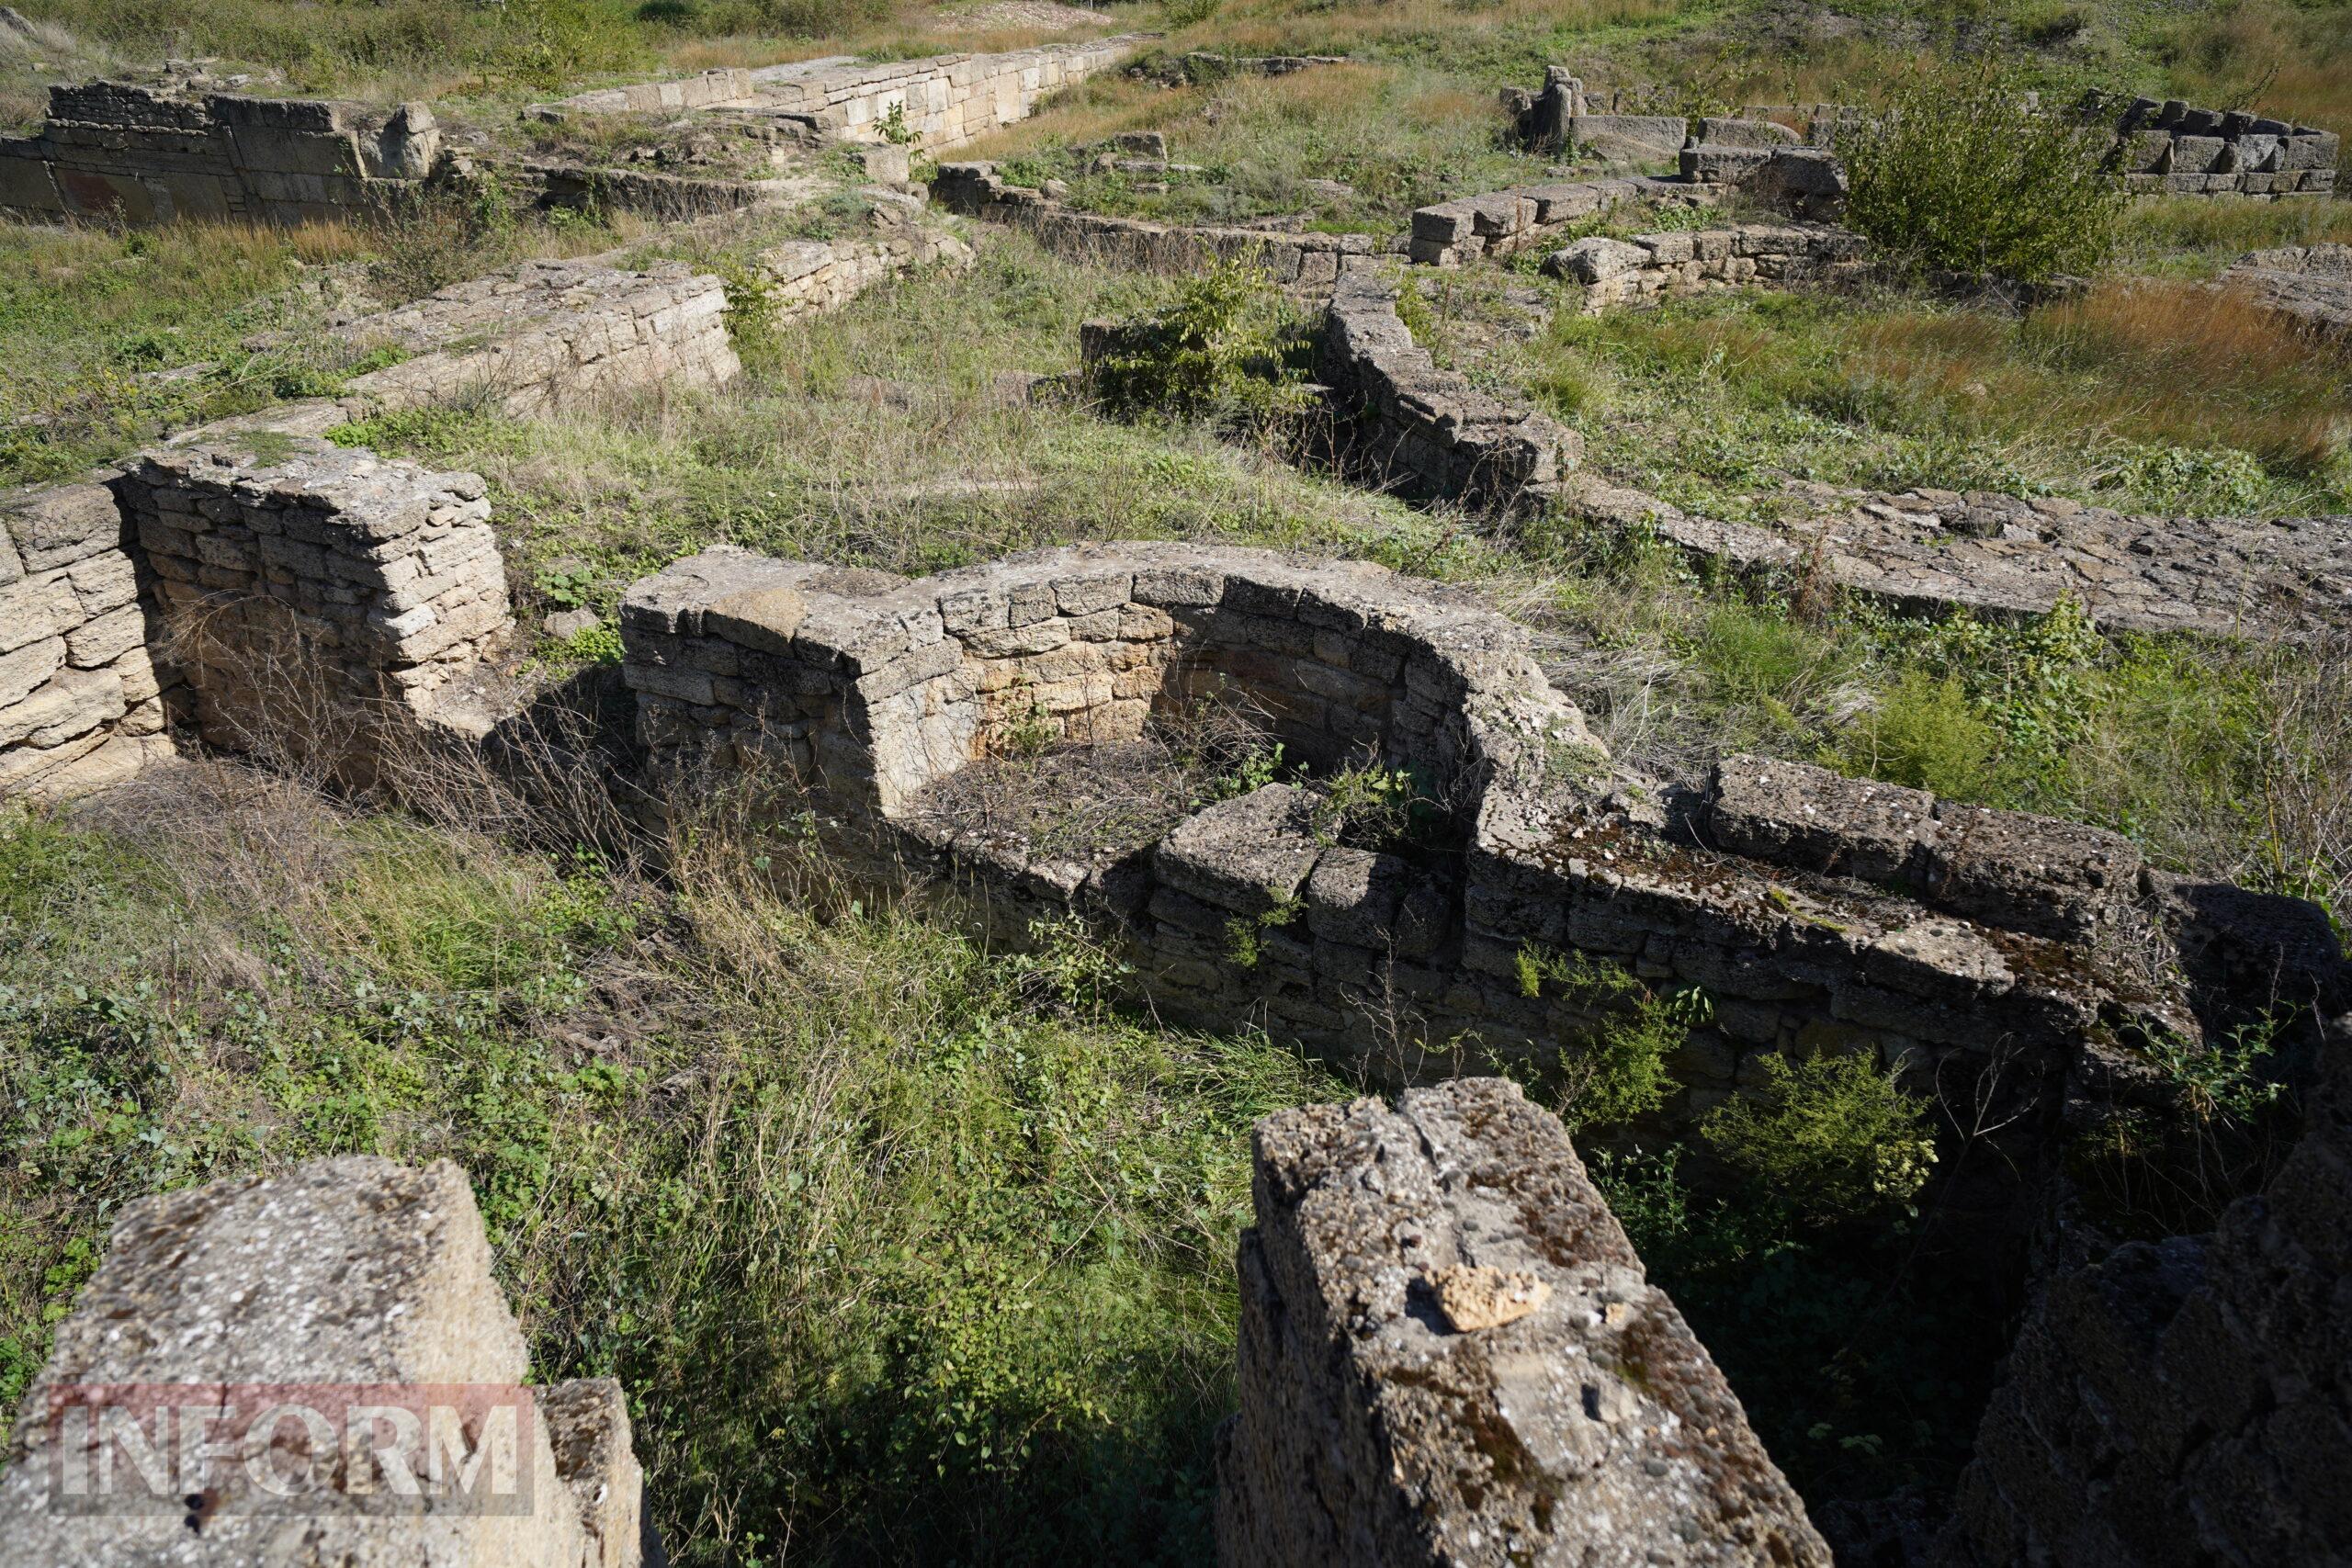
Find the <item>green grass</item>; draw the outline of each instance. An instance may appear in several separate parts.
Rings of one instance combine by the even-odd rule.
[[[1920,486],[2064,495],[2120,509],[2152,512],[2307,513],[2352,508],[2351,408],[2343,354],[2297,338],[2250,307],[2185,286],[2117,284],[2018,318],[1895,296],[1861,300],[1746,294],[1710,296],[1595,320],[1563,313],[1509,372],[1585,434],[1589,460],[1688,508],[1740,519],[1770,512],[1771,492],[1785,477],[1890,491]]]
[[[1341,1089],[1262,1042],[1170,1033],[1129,1021],[889,904],[787,897],[752,873],[752,850],[783,860],[791,845],[701,842],[689,893],[663,891],[582,856],[551,862],[407,820],[352,818],[267,794],[114,829],[17,817],[0,828],[0,1126],[13,1155],[0,1186],[0,1401],[12,1406],[121,1203],[141,1194],[325,1153],[458,1158],[472,1174],[504,1284],[526,1325],[537,1378],[615,1373],[625,1381],[660,1522],[680,1562],[910,1560],[1201,1560],[1208,1552],[1209,1431],[1230,1404],[1234,1238],[1249,1210],[1247,1130],[1257,1114]]]

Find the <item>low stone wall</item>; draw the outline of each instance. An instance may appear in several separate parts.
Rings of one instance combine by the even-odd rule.
[[[150,656],[151,631],[139,566],[114,495],[101,483],[79,483],[18,491],[0,502],[0,795],[61,796],[105,786],[169,751],[163,693],[167,679]]]
[[[366,776],[388,725],[416,725],[479,736],[490,716],[474,709],[469,686],[512,631],[511,607],[481,479],[273,433],[266,439],[211,443],[145,455],[114,486],[156,591],[161,651],[189,689],[196,721],[209,742],[232,750],[286,749],[314,757],[341,774]]]
[[[2352,244],[2321,243],[2251,253],[2236,261],[2222,276],[2223,287],[2256,300],[2303,329],[2326,337],[2352,337]]]
[[[517,417],[628,388],[689,388],[724,384],[741,369],[725,327],[726,288],[719,278],[669,263],[639,274],[584,262],[527,262],[505,272],[450,287],[404,307],[345,323],[337,334],[361,350],[386,347],[407,351],[413,357],[350,379],[342,397],[355,412],[418,408],[485,389],[495,393],[502,410]]]
[[[1081,915],[1122,947],[1161,1015],[1209,1028],[1257,1023],[1378,1077],[1408,1081],[1493,1059],[1572,1060],[1609,1014],[1589,990],[1543,979],[1544,953],[1606,957],[1653,984],[1702,987],[1714,1008],[1674,1063],[1683,1090],[1656,1119],[1669,1132],[1762,1077],[1763,1055],[1827,1048],[1867,1051],[1924,1087],[1984,1079],[1998,1060],[2011,1111],[2043,1103],[2120,1028],[2199,1031],[2191,997],[2151,987],[2102,956],[2115,947],[2202,948],[2244,925],[2288,992],[2335,962],[2333,939],[2281,943],[2324,918],[2290,899],[2230,910],[2145,875],[2136,850],[2115,835],[2047,818],[1967,808],[1792,764],[1731,759],[1703,793],[1614,772],[1576,713],[1543,679],[1519,630],[1498,617],[1364,566],[1309,566],[1255,551],[1140,545],[1054,550],[914,582],[714,549],[633,588],[623,605],[624,665],[655,776],[797,781],[920,879],[965,889],[994,932],[1017,942],[1035,918]],[[1136,739],[1152,717],[1213,691],[1260,715],[1289,760],[1324,770],[1361,759],[1411,771],[1444,817],[1432,845],[1363,849],[1335,841],[1312,785],[1275,784],[1199,810],[1149,843],[1090,857],[940,825],[922,809],[926,791],[1025,729],[1103,744]]]
[[[1623,242],[1597,236],[1579,241],[1544,258],[1544,272],[1585,286],[1581,310],[1593,315],[1614,306],[1758,284],[1831,283],[1860,275],[1867,244],[1859,235],[1831,226],[1804,224],[1744,224],[1729,227],[1638,236]]]
[[[420,1170],[372,1156],[314,1160],[272,1177],[240,1177],[134,1201],[120,1211],[105,1258],[60,1325],[50,1359],[28,1390],[0,1482],[0,1563],[12,1568],[123,1568],[158,1562],[267,1568],[322,1562],[430,1562],[485,1568],[632,1568],[649,1558],[640,1512],[643,1483],[619,1386],[608,1379],[528,1387],[525,1341],[493,1278],[482,1224],[464,1172],[446,1161]],[[90,1486],[103,1449],[116,1483],[100,1498]],[[134,1436],[152,1442],[153,1464],[138,1470]],[[470,1498],[461,1464],[477,1460]],[[441,1462],[427,1461],[426,1443],[443,1444]]]
[[[1295,233],[1244,229],[1185,227],[1081,212],[1036,190],[1005,183],[992,163],[943,164],[931,186],[933,199],[951,211],[1026,230],[1049,250],[1070,259],[1129,270],[1190,274],[1215,261],[1245,262],[1262,267],[1284,288],[1327,290],[1343,275],[1368,264],[1375,246],[1371,235]]]
[[[387,191],[401,190],[429,174],[439,153],[439,132],[430,111],[419,103],[381,109],[349,103],[253,97],[99,82],[51,87],[48,120],[33,137],[0,139],[0,208],[34,218],[78,217],[148,225],[181,218],[239,219],[288,224],[376,209]]]
[[[2338,134],[2246,112],[2196,108],[2178,100],[2161,101],[2140,96],[2125,111],[2118,126],[2127,186],[2137,192],[2178,194],[2226,194],[2262,197],[2330,195],[2335,191],[2340,142]]]
[[[2112,1562],[2167,1568],[2218,1562],[2324,1562],[2352,1552],[2343,1480],[2352,1470],[2352,1371],[2347,1370],[2345,1280],[2352,1250],[2352,1016],[2338,1020],[2323,1055],[2324,1085],[2304,1135],[2260,1194],[2231,1204],[2215,1233],[2133,1242],[2050,1281],[2022,1326],[1958,1490],[1956,1517],[1928,1559],[1943,1568],[1988,1568],[2019,1562]]]
[[[1260,1122],[1253,1143],[1256,1224],[1240,1240],[1239,1410],[1218,1434],[1217,1536],[1223,1563],[1505,1564],[1558,1561],[1688,1564],[1736,1562],[1827,1566],[1830,1552],[1747,1423],[1739,1403],[1667,1294],[1654,1286],[1555,1119],[1504,1081],[1486,1077],[1405,1094],[1393,1111],[1373,1100],[1280,1112]]]
[[[791,241],[761,254],[758,271],[770,288],[774,319],[780,322],[831,311],[853,300],[871,288],[917,266],[934,266],[950,273],[968,270],[978,258],[969,244],[954,233],[909,224],[886,229],[874,240]]]
[[[1318,372],[1343,423],[1344,461],[1380,482],[1414,493],[1503,512],[1540,507],[1581,454],[1581,439],[1540,412],[1506,402],[1475,388],[1464,376],[1439,368],[1427,351],[1418,347],[1396,309],[1396,288],[1371,273],[1343,276],[1327,306],[1318,348]]]
[[[1583,476],[1561,491],[1562,503],[1580,516],[1649,534],[1707,563],[1826,581],[1905,609],[1933,613],[1962,607],[1998,616],[2044,615],[2070,598],[2109,629],[2194,632],[2211,636],[2299,637],[2352,626],[2352,525],[2338,517],[2259,519],[2137,516],[2059,499],[1926,490],[1895,494],[1790,486],[1791,521],[1771,524],[1723,522],[1682,512],[1657,497]]]
[[[1499,256],[1543,245],[1572,225],[1629,203],[1647,201],[1671,205],[1709,206],[1719,198],[1719,191],[1674,180],[1636,176],[1623,178],[1575,181],[1513,188],[1454,199],[1417,209],[1411,219],[1410,257],[1417,264],[1447,266],[1485,256]]]
[[[542,107],[554,112],[594,115],[717,108],[770,115],[799,122],[812,130],[854,141],[899,141],[928,152],[952,148],[1028,116],[1046,96],[1120,65],[1140,46],[1139,36],[1125,36],[994,54],[956,53],[881,63],[837,57],[745,70],[728,69],[681,81],[597,90]]]

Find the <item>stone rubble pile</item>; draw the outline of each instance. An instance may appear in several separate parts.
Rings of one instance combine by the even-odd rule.
[[[1868,243],[1850,231],[1825,225],[1789,223],[1748,223],[1726,227],[1643,235],[1622,241],[1598,236],[1578,241],[1544,258],[1545,274],[1584,285],[1582,310],[1598,315],[1611,307],[1750,285],[1785,286],[1799,283],[1838,283],[1860,276]]]

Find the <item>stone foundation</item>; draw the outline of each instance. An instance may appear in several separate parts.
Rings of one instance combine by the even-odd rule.
[[[1415,210],[1411,220],[1410,258],[1417,264],[1448,266],[1486,256],[1499,256],[1544,245],[1573,225],[1622,205],[1642,202],[1697,206],[1712,205],[1721,194],[1713,189],[1677,180],[1637,176],[1533,186],[1457,198]]]
[[[2141,96],[2133,101],[2118,124],[2126,186],[2142,193],[2239,195],[2267,199],[2286,196],[2326,196],[2335,192],[2340,144],[2338,134],[2246,112],[2196,108],[2177,100],[2161,101]]]
[[[2352,531],[2342,518],[2252,519],[2139,517],[2054,498],[2030,500],[1979,491],[1856,492],[1799,483],[1789,490],[1792,521],[1773,524],[1727,523],[1690,514],[1654,496],[1595,480],[1564,488],[1563,503],[1581,516],[1649,533],[1710,565],[1830,583],[1910,611],[1938,613],[1959,607],[1998,616],[2043,615],[2072,598],[2106,628],[2228,636],[2305,636],[2352,625]]]
[[[141,592],[141,570],[114,495],[101,483],[81,483],[21,491],[0,503],[0,795],[62,796],[105,786],[172,752],[165,734],[164,688],[170,678],[150,655],[153,633]]]
[[[1393,1112],[1374,1100],[1281,1112],[1260,1122],[1254,1141],[1255,1224],[1240,1241],[1239,1411],[1219,1433],[1217,1504],[1219,1560],[1227,1565],[1586,1562],[1829,1564],[1829,1551],[1752,1430],[1738,1402],[1666,1293],[1654,1287],[1554,1116],[1526,1102],[1516,1085],[1488,1077],[1405,1094]]]
[[[1476,508],[1507,511],[1540,509],[1581,454],[1581,439],[1540,412],[1506,402],[1475,388],[1464,376],[1439,368],[1427,351],[1418,347],[1396,309],[1396,289],[1373,274],[1343,276],[1327,306],[1317,354],[1318,373],[1343,423],[1347,464],[1384,485],[1421,496],[1461,501]]]
[[[2236,261],[2223,275],[2222,286],[2255,299],[2303,330],[2332,339],[2352,337],[2352,245],[2323,243],[2251,253]]]
[[[420,1170],[372,1156],[314,1160],[273,1177],[243,1177],[138,1201],[122,1209],[101,1267],[80,1292],[24,1403],[0,1485],[0,1564],[24,1568],[175,1563],[276,1568],[330,1562],[519,1568],[633,1568],[644,1559],[640,1473],[619,1388],[608,1379],[528,1388],[524,1339],[491,1273],[491,1255],[465,1173],[446,1161]],[[117,1452],[118,1506],[95,1507],[73,1487],[94,1469],[81,1416],[95,1409],[125,1417],[173,1456],[172,1414],[195,1439],[176,1449],[180,1465],[149,1483]],[[470,1449],[515,1483],[490,1507],[390,1460],[421,1410],[481,1412],[468,1428],[445,1428],[453,1468]],[[297,1409],[331,1424],[359,1405],[380,1410],[375,1420],[354,1414],[322,1454]],[[208,1439],[220,1458],[198,1457]]]
[[[989,162],[943,164],[931,186],[933,198],[949,210],[1026,230],[1049,250],[1071,260],[1125,269],[1190,275],[1216,261],[1241,262],[1261,267],[1285,288],[1327,291],[1341,276],[1368,265],[1375,246],[1371,235],[1294,233],[1235,228],[1185,227],[1079,211],[1034,189],[1007,184]]]
[[[624,601],[625,671],[657,779],[723,778],[803,792],[917,881],[961,890],[993,933],[1017,942],[1034,919],[1080,915],[1125,952],[1161,1015],[1208,1028],[1260,1025],[1392,1082],[1500,1059],[1574,1061],[1608,1011],[1589,990],[1544,978],[1547,954],[1608,959],[1651,986],[1701,987],[1714,1010],[1674,1065],[1683,1089],[1656,1123],[1673,1131],[1762,1076],[1762,1055],[1830,1048],[1868,1053],[1923,1089],[1999,1077],[2011,1111],[2053,1106],[2069,1076],[2135,1028],[2197,1035],[2199,1001],[2172,983],[2155,989],[2105,956],[2113,948],[2233,942],[2269,953],[2274,989],[2311,991],[2334,946],[2302,939],[2316,912],[2283,898],[2234,908],[2146,874],[2128,840],[2075,824],[1952,805],[1798,765],[1732,758],[1702,792],[1613,772],[1576,713],[1543,679],[1519,630],[1497,616],[1367,566],[1301,565],[1257,551],[1134,545],[1048,551],[917,582],[711,549],[638,585]],[[1145,846],[1035,853],[1023,842],[933,822],[920,807],[926,790],[1023,732],[1112,744],[1210,693],[1259,716],[1289,761],[1319,771],[1363,761],[1409,772],[1442,818],[1427,841],[1356,848],[1334,836],[1313,784],[1274,784],[1201,809]]]
[[[512,632],[511,604],[480,476],[442,472],[282,434],[262,442],[220,443],[148,454],[114,485],[155,586],[164,657],[190,691],[196,722],[208,741],[232,750],[264,750],[313,755],[339,773],[366,776],[389,725],[482,734],[490,720],[470,687]]]
[[[1121,64],[1140,46],[1139,37],[1123,36],[1087,42],[1054,45],[1001,54],[951,54],[890,62],[868,62],[836,57],[746,70],[733,67],[679,81],[596,90],[542,107],[558,114],[672,113],[709,108],[768,115],[799,123],[816,133],[863,142],[896,141],[926,151],[952,148],[1028,116],[1046,96]]]
[[[252,97],[100,82],[51,87],[48,119],[32,137],[0,139],[0,208],[34,219],[71,217],[147,225],[189,217],[296,224],[377,209],[389,193],[408,189],[430,172],[440,152],[439,129],[422,103],[380,109],[349,103]]]
[[[1544,258],[1544,272],[1584,286],[1582,310],[1592,315],[1615,306],[1748,286],[1840,282],[1857,277],[1863,269],[1867,243],[1849,231],[1822,224],[1743,224],[1731,227],[1643,235],[1624,242],[1599,237],[1583,239]]]

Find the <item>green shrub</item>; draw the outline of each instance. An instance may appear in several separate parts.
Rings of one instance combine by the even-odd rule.
[[[1680,1087],[1669,1072],[1668,1060],[1683,1045],[1690,1027],[1713,1015],[1705,994],[1691,987],[1663,994],[1653,991],[1620,964],[1575,952],[1563,953],[1529,944],[1515,954],[1516,977],[1523,996],[1537,999],[1548,984],[1559,998],[1598,1018],[1583,1038],[1560,1052],[1555,1065],[1561,1079],[1557,1111],[1570,1130],[1624,1124],[1662,1106]]]
[[[1881,113],[1837,139],[1850,184],[1846,222],[1896,254],[1923,266],[2032,283],[2096,268],[2111,250],[2127,197],[2113,164],[2109,129],[2064,113],[2025,111],[2017,82],[1999,67],[1991,64],[1920,66],[1900,79]]]
[[[1174,299],[1167,307],[1114,327],[1103,352],[1090,367],[1093,388],[1110,413],[1125,418],[1150,412],[1259,426],[1304,411],[1313,398],[1304,381],[1306,346],[1303,335],[1264,272],[1244,263],[1219,259],[1203,273],[1177,283]]]
[[[1925,1186],[1937,1155],[1926,1124],[1927,1101],[1900,1089],[1893,1073],[1882,1073],[1867,1055],[1825,1056],[1792,1063],[1783,1055],[1767,1055],[1761,1059],[1767,1080],[1763,1104],[1737,1097],[1708,1114],[1700,1126],[1702,1137],[1725,1160],[1759,1181],[1811,1221],[1825,1224],[1858,1219],[1891,1206],[1909,1204]]]
[[[1862,714],[1825,759],[1843,771],[1961,799],[1979,798],[1992,783],[1999,761],[2000,736],[1977,712],[1957,677],[1936,678],[1921,671],[1906,671],[1872,707]]]

